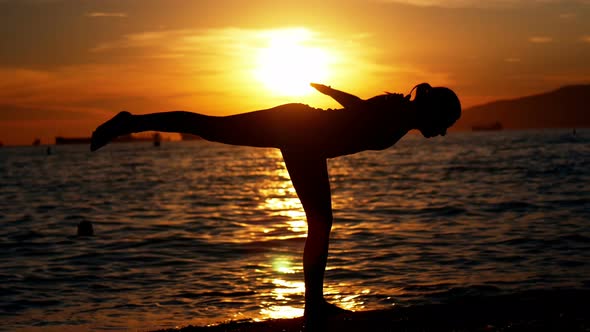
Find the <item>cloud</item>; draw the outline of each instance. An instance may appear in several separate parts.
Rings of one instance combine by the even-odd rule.
[[[269,41],[287,38],[291,35],[301,38],[300,45],[325,50],[327,55],[326,83],[336,84],[343,89],[354,86],[358,94],[371,94],[384,89],[383,78],[387,77],[387,89],[404,91],[408,88],[401,82],[416,82],[429,81],[441,85],[452,85],[456,82],[454,76],[446,70],[438,70],[427,64],[412,65],[404,61],[397,61],[393,66],[386,50],[374,46],[373,35],[361,32],[348,36],[343,40],[338,36],[299,27],[276,29],[255,29],[227,27],[211,29],[183,29],[153,30],[124,35],[116,39],[97,45],[90,50],[102,57],[122,55],[148,67],[153,68],[163,65],[168,65],[170,71],[176,72],[178,78],[187,77],[184,86],[193,88],[197,83],[206,82],[206,86],[200,87],[199,91],[205,89],[209,95],[234,89],[242,95],[261,95],[255,76],[260,60],[257,56],[269,45]],[[271,103],[272,95],[265,95],[259,99]],[[309,102],[321,106],[322,100],[311,100]],[[351,82],[361,82],[362,89]]]
[[[567,13],[563,13],[559,14],[559,18],[565,20],[570,20],[576,18],[576,13],[568,12]]]
[[[224,62],[235,64],[241,62],[252,60],[247,58],[258,53],[261,48],[267,47],[270,41],[290,35],[298,36],[300,44],[310,47],[318,47],[337,52],[347,48],[347,53],[351,48],[362,49],[361,45],[357,42],[371,37],[366,34],[360,34],[350,37],[345,44],[335,38],[304,28],[297,27],[278,29],[248,29],[227,27],[229,28],[205,29],[179,29],[152,31],[147,31],[125,35],[116,40],[101,43],[89,50],[94,53],[114,53],[122,51],[127,56],[146,59],[164,59],[191,58],[188,62],[206,67],[213,63],[221,63],[220,59],[231,60]]]
[[[299,45],[309,48],[325,50],[330,56],[328,62],[338,67],[337,73],[356,71],[364,71],[373,63],[377,53],[382,50],[367,46],[371,43],[372,35],[361,32],[348,36],[343,40],[338,36],[328,34],[297,26],[277,29],[254,29],[230,27],[209,29],[183,29],[155,30],[123,35],[117,39],[98,44],[89,51],[96,53],[104,53],[103,57],[120,53],[128,57],[147,60],[171,60],[183,58],[182,63],[191,67],[214,69],[224,74],[212,74],[206,76],[230,75],[239,76],[246,71],[252,71],[259,61],[257,56],[274,41],[282,39],[296,38]]]
[[[10,80],[0,80],[0,103],[40,109],[49,104],[61,109],[69,107],[98,110],[103,109],[116,109],[129,105],[142,112],[182,108],[187,109],[200,107],[218,113],[234,111],[235,104],[247,110],[255,109],[275,102],[262,93],[255,75],[259,62],[260,50],[269,46],[269,33],[277,30],[222,28],[218,29],[181,29],[148,31],[124,35],[116,39],[95,46],[92,50],[102,62],[43,69],[22,69],[0,68],[0,77],[10,77]],[[368,37],[362,34],[343,43],[334,38],[309,30],[302,44],[311,47],[320,47],[333,53],[345,54],[348,62],[335,64],[345,68],[333,71],[346,76],[350,72],[349,68],[357,70],[359,63],[353,56],[364,49],[361,44],[355,45],[353,41]],[[146,96],[162,102],[149,102],[128,98],[128,96]],[[219,98],[220,93],[228,94],[227,98]],[[303,28],[290,28],[285,31],[296,31]],[[262,96],[259,98],[243,98],[247,96]],[[121,62],[121,55],[127,61]]]
[[[16,105],[0,104],[0,123],[4,122],[13,121],[42,120],[81,120],[89,118],[89,113],[85,110],[72,110],[54,109],[42,106],[34,107],[36,106],[31,107]]]
[[[521,62],[521,59],[520,58],[512,57],[508,57],[510,58],[505,58],[504,61],[508,63],[517,63]]]
[[[175,42],[179,38],[190,34],[191,30],[165,30],[163,31],[150,31],[125,35],[118,40],[102,43],[89,50],[92,52],[102,52],[120,49],[135,48],[156,47],[160,45],[168,45]],[[169,41],[165,44],[163,42],[164,40]]]
[[[423,7],[433,7],[456,8],[510,8],[534,6],[540,4],[553,4],[565,2],[564,0],[491,0],[487,1],[475,0],[375,0],[380,2],[408,4]],[[570,0],[574,3],[588,4],[589,0]]]
[[[538,44],[542,44],[549,43],[553,42],[553,38],[548,36],[531,36],[533,37],[529,37],[529,42]]]
[[[10,79],[0,81],[0,105],[16,105],[30,109],[48,109],[64,111],[91,110],[97,111],[106,107],[118,105],[116,101],[123,97],[149,95],[155,99],[162,98],[169,91],[163,91],[162,86],[169,86],[173,81],[164,74],[153,72],[143,73],[138,65],[131,64],[125,65],[108,65],[90,64],[61,67],[50,70],[0,68],[0,77],[10,77]],[[105,102],[95,102],[98,100],[106,100],[113,101],[111,105]],[[117,76],[117,81],[111,78]],[[161,86],[156,82],[162,82]]]
[[[18,2],[22,3],[33,4],[41,4],[58,2],[62,2],[65,0],[21,0]],[[9,0],[0,0],[0,4],[3,3],[7,3],[13,1],[11,2],[15,2],[17,1]]]
[[[129,16],[125,13],[121,12],[90,12],[85,15],[85,16],[93,18],[125,18]]]

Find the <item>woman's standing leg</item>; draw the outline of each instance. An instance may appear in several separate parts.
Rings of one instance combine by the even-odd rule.
[[[283,157],[293,185],[301,202],[307,218],[308,228],[308,233],[305,245],[303,258],[305,282],[305,316],[308,321],[317,321],[331,315],[345,311],[326,302],[323,295],[323,283],[328,254],[330,233],[332,224],[332,214],[330,186],[326,159],[321,157],[307,155],[303,152],[290,152],[282,150]]]

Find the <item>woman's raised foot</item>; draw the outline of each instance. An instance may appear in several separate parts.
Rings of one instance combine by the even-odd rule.
[[[132,114],[126,111],[122,111],[115,116],[111,119],[101,125],[93,132],[91,140],[90,150],[95,151],[99,149],[117,137],[126,134],[131,133],[131,119],[133,116]]]

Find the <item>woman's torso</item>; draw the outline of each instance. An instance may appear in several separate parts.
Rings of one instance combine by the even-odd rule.
[[[385,106],[377,99],[377,103],[373,98],[363,102],[363,106],[353,109],[324,110],[301,104],[288,104],[277,107],[283,112],[289,112],[285,122],[281,121],[283,145],[282,149],[293,150],[298,150],[302,153],[320,155],[325,158],[332,158],[368,150],[382,150],[393,145],[407,133],[404,123],[406,123],[404,104],[402,99],[388,102]]]

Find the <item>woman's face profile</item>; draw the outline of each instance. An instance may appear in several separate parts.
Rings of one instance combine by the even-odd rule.
[[[450,121],[444,115],[444,110],[439,109],[436,107],[429,106],[424,108],[420,111],[420,118],[419,116],[420,121],[416,129],[418,129],[425,138],[435,137],[440,135],[445,137]]]
[[[445,126],[439,126],[428,124],[428,125],[421,127],[417,128],[425,138],[429,138],[434,137],[441,135],[441,136],[445,136],[448,128]]]
[[[419,124],[416,129],[420,131],[425,138],[435,137],[440,135],[445,136],[448,128],[452,126],[460,117],[460,104],[457,97],[451,90],[444,88],[435,88],[426,95],[423,95],[418,102]]]

